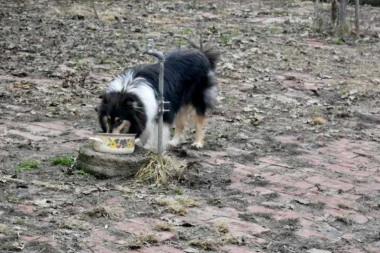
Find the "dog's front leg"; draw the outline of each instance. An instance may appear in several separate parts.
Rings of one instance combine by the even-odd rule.
[[[146,129],[147,133],[147,139],[144,145],[144,148],[152,150],[157,151],[158,141],[158,124],[154,123],[150,126],[150,127]],[[165,150],[167,146],[170,138],[170,125],[166,123],[163,124],[162,135],[162,145]]]

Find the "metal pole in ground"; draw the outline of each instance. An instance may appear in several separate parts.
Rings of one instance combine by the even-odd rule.
[[[158,58],[159,68],[159,84],[158,105],[158,138],[157,151],[159,155],[163,154],[162,132],[163,126],[163,115],[166,110],[165,110],[164,106],[166,102],[164,100],[164,65],[165,57],[163,53],[159,51],[154,51],[153,48],[153,43],[154,43],[153,39],[148,39],[148,42],[146,50],[144,53],[152,55]]]

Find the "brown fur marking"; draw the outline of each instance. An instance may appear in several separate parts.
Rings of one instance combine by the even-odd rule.
[[[112,133],[117,133],[128,132],[129,129],[131,124],[130,121],[126,120],[123,120],[121,124],[115,128],[113,129]]]
[[[196,113],[195,117],[196,123],[196,142],[203,145],[203,127],[205,123],[205,116],[203,115],[197,115]]]

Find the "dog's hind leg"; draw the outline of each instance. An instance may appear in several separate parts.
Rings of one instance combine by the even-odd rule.
[[[171,146],[176,146],[180,144],[183,141],[184,135],[185,124],[190,110],[189,106],[185,106],[180,109],[175,118],[175,133],[172,139],[173,140],[170,140],[168,144]]]
[[[203,147],[203,127],[205,123],[205,115],[201,115],[196,113],[195,117],[196,125],[196,139],[194,143],[193,142],[192,147],[199,149]]]

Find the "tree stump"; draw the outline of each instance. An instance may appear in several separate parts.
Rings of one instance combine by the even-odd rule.
[[[134,176],[140,168],[146,164],[149,160],[147,154],[150,152],[140,146],[136,146],[134,153],[130,154],[118,155],[114,154],[102,153],[95,151],[92,144],[85,144],[80,148],[79,155],[76,161],[76,165],[77,169],[80,169],[99,178],[105,178],[120,177],[129,178]]]

